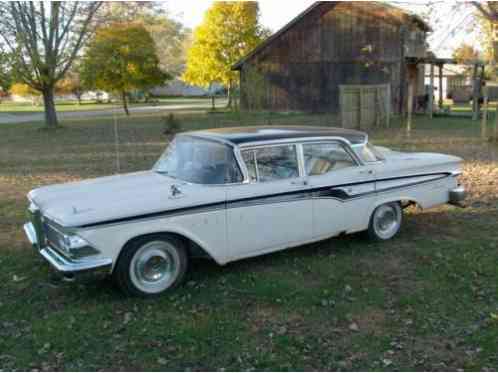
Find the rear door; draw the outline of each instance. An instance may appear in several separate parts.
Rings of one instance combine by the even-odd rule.
[[[316,238],[323,238],[333,236],[343,232],[349,233],[363,230],[368,227],[370,207],[375,203],[376,196],[375,187],[375,171],[373,167],[361,163],[347,145],[339,141],[328,141],[316,143],[306,143],[302,145],[303,149],[304,166],[310,188],[313,190],[312,216],[313,226],[313,233]]]

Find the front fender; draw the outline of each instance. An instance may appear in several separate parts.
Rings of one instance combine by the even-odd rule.
[[[225,211],[212,212],[214,213],[199,214],[153,220],[147,220],[86,229],[76,232],[83,238],[89,242],[92,246],[101,251],[103,256],[112,258],[114,265],[123,247],[131,240],[138,237],[146,235],[162,233],[171,233],[179,235],[190,240],[200,247],[215,260],[218,264],[222,265],[228,262],[229,258],[226,241],[226,222]]]

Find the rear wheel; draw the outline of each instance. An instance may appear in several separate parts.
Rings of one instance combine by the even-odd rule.
[[[151,297],[160,295],[166,291],[175,287],[181,283],[187,270],[188,264],[188,259],[185,247],[182,241],[174,237],[167,235],[156,235],[134,240],[124,248],[120,256],[113,273],[113,277],[119,288],[128,295],[143,297]]]
[[[368,231],[368,235],[370,239],[378,241],[384,241],[393,238],[399,231],[401,227],[403,213],[400,205],[397,201],[392,203],[387,203],[377,207],[371,217]]]

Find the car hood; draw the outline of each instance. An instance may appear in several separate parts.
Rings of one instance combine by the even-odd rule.
[[[39,207],[44,215],[63,226],[70,227],[75,227],[124,218],[154,213],[203,204],[223,201],[225,196],[219,188],[185,183],[152,171],[133,173],[99,178],[70,183],[53,185],[39,188],[30,192],[28,196],[31,201]],[[173,185],[182,192],[173,196],[172,189]]]

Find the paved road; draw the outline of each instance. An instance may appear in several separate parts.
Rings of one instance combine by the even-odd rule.
[[[210,100],[202,100],[204,101],[185,103],[150,106],[146,106],[132,107],[129,109],[131,114],[135,113],[150,114],[161,112],[182,111],[205,109],[208,109],[212,106]],[[108,109],[85,111],[72,111],[58,112],[58,119],[62,121],[69,119],[75,120],[99,117],[111,117],[115,113],[120,116],[124,115],[122,107],[114,109]],[[22,123],[39,122],[44,120],[44,113],[28,113],[24,114],[20,113],[14,115],[0,112],[0,124],[15,123]],[[216,105],[219,107],[226,104],[225,100],[217,99]]]

